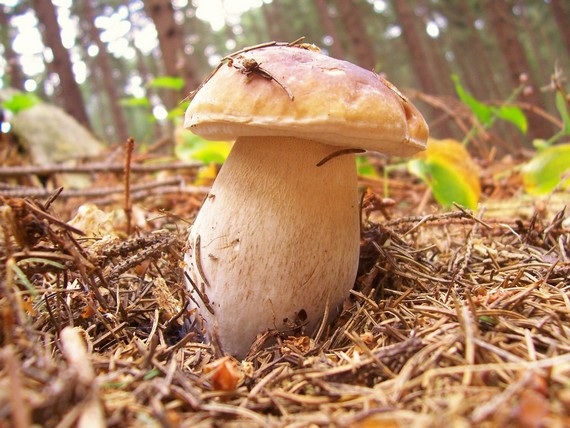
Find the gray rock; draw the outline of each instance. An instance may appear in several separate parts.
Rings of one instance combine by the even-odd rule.
[[[57,106],[41,103],[16,113],[10,121],[14,132],[18,137],[23,147],[29,154],[34,164],[50,164],[63,162],[75,159],[96,156],[101,153],[104,148],[103,144],[71,116]]]

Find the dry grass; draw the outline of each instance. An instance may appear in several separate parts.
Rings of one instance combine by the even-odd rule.
[[[387,221],[382,225],[369,221],[363,233],[360,275],[341,316],[333,326],[321,329],[315,337],[284,337],[272,331],[260,339],[244,362],[222,357],[192,329],[185,317],[187,298],[183,289],[180,264],[185,232],[175,217],[167,217],[127,237],[114,227],[87,232],[85,222],[73,227],[62,221],[53,208],[31,200],[5,198],[1,211],[0,354],[0,426],[26,427],[33,423],[48,427],[91,426],[158,426],[171,427],[250,426],[269,427],[524,426],[570,426],[570,232],[564,212],[551,212],[546,208],[531,218],[498,218],[463,211]],[[274,345],[262,346],[265,339],[277,339]]]

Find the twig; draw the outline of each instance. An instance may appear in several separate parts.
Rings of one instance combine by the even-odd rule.
[[[206,193],[210,191],[210,188],[205,186],[184,186],[184,182],[182,177],[176,176],[166,180],[160,180],[131,185],[131,199],[135,199],[141,191],[146,191],[165,187],[170,193],[179,191],[183,193]],[[65,198],[86,197],[101,197],[114,194],[124,193],[124,186],[116,186],[114,187],[107,187],[83,189],[70,189],[62,191],[58,196],[59,199]],[[15,198],[32,197],[38,198],[50,196],[53,192],[47,189],[31,187],[25,187],[19,186],[16,188],[0,189],[0,196],[10,197]],[[173,188],[172,185],[178,185]]]
[[[62,192],[64,188],[62,187],[60,187],[54,191],[43,205],[44,210],[48,210],[51,205],[59,196]]]
[[[131,165],[132,155],[134,148],[134,138],[128,138],[126,143],[125,152],[124,182],[124,186],[125,204],[124,209],[126,217],[127,225],[126,233],[130,236],[132,229],[132,205],[130,184],[131,172]]]
[[[22,386],[21,371],[17,359],[15,351],[12,345],[7,345],[0,352],[0,360],[8,376],[9,382],[9,394],[7,394],[10,404],[11,418],[14,428],[25,428],[31,426],[30,410],[27,401],[24,396],[24,392]]]
[[[184,271],[184,275],[188,282],[189,282],[193,289],[198,295],[200,299],[203,303],[207,310],[212,314],[214,314],[214,310],[213,309],[209,303],[209,300],[207,296],[203,293],[202,292],[197,285],[191,278],[188,272]]]
[[[190,94],[182,101],[188,101],[192,99],[196,94],[217,72],[224,65],[228,63],[231,64],[234,59],[240,55],[244,53],[263,48],[274,46],[283,46],[290,47],[297,46],[305,37],[300,37],[294,41],[286,43],[273,41],[252,46],[241,49],[226,56],[221,59],[219,63],[209,76],[194,90],[190,92]],[[289,96],[291,97],[290,93],[286,90]]]
[[[96,376],[84,341],[77,329],[70,327],[65,327],[61,333],[61,341],[63,354],[69,365],[74,371],[80,384],[88,389],[84,404],[78,421],[77,426],[81,428],[94,427],[105,427],[106,423],[104,415],[104,411],[98,396],[98,386],[95,380]]]
[[[416,223],[420,222],[422,224],[428,222],[437,221],[452,218],[464,218],[469,216],[463,212],[454,211],[438,214],[432,214],[424,216],[407,216],[388,221],[383,224],[387,227],[392,227],[397,226],[401,224],[408,223]],[[420,225],[415,225],[414,228],[416,228]]]
[[[86,174],[100,172],[109,173],[111,172],[116,173],[124,171],[124,164],[108,164],[100,162],[98,163],[91,163],[79,165],[64,165],[58,164],[38,166],[24,166],[0,167],[0,177],[13,177],[33,175],[39,175],[43,176],[63,173],[68,174]],[[131,173],[146,173],[169,170],[196,169],[205,165],[201,162],[173,162],[175,163],[155,164],[131,164]]]
[[[35,214],[64,229],[71,233],[78,234],[76,235],[84,236],[84,232],[56,218],[50,214],[41,209],[35,204],[31,201],[26,199],[24,202],[28,208],[32,210]]]
[[[504,404],[519,391],[525,388],[527,384],[531,381],[533,376],[537,373],[531,369],[522,374],[521,378],[516,382],[510,385],[501,393],[489,401],[475,408],[471,416],[471,420],[474,424],[478,425],[486,419],[500,407]]]

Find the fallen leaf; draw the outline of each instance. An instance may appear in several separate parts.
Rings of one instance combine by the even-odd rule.
[[[239,372],[237,364],[233,358],[227,356],[215,360],[204,367],[203,372],[207,375],[206,377],[210,382],[213,390],[222,391],[232,391],[236,389],[242,377],[240,372]]]
[[[539,151],[530,161],[523,166],[522,171],[523,182],[526,192],[532,195],[548,194],[558,186],[564,187],[570,187],[570,143],[560,145],[549,147]]]
[[[451,206],[454,202],[470,209],[476,209],[481,192],[478,170],[469,153],[461,143],[452,139],[438,140],[429,138],[427,149],[408,162],[408,168],[410,172],[421,178],[431,189],[435,198],[439,204],[445,207]]]
[[[521,428],[539,428],[548,426],[547,419],[550,413],[549,403],[547,398],[542,394],[532,389],[527,389],[522,392],[518,405],[513,408],[511,415],[516,425]]]

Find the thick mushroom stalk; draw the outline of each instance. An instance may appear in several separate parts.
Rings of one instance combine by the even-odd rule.
[[[392,85],[374,73],[347,62],[328,57],[313,46],[271,42],[241,50],[224,58],[215,70],[193,94],[185,118],[185,126],[198,135],[215,140],[237,140],[191,230],[186,260],[189,289],[193,292],[199,318],[204,318],[204,331],[228,353],[243,357],[257,335],[271,328],[298,333],[300,324],[307,335],[313,332],[325,315],[334,316],[353,284],[357,270],[359,243],[359,223],[355,163],[351,151],[367,150],[405,157],[425,148],[429,128],[418,110]]]
[[[318,166],[319,162],[340,148],[309,140],[285,137],[240,137],[235,143],[191,229],[186,257],[186,268],[194,293],[207,334],[216,336],[224,352],[243,358],[258,334],[270,329],[291,330],[301,324],[308,335],[317,328],[325,313],[334,316],[355,281],[359,251],[359,221],[355,163],[353,154],[337,156]]]

